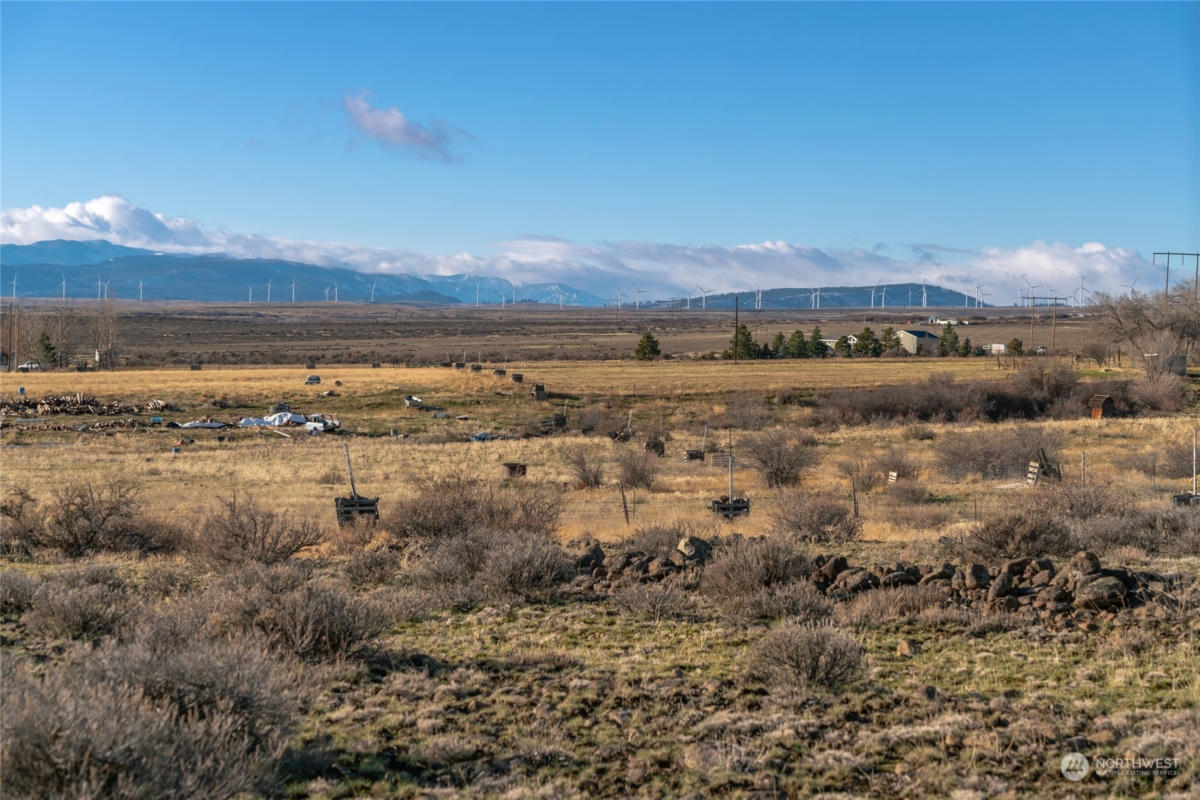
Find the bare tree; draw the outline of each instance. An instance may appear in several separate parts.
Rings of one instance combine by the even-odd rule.
[[[1200,303],[1195,286],[1190,282],[1175,285],[1169,293],[1123,296],[1098,295],[1096,307],[1100,314],[1102,331],[1113,341],[1131,347],[1135,356],[1143,358],[1147,371],[1161,371],[1166,369],[1169,358],[1176,355],[1191,356],[1200,341]],[[1157,358],[1145,359],[1147,354],[1155,354]]]

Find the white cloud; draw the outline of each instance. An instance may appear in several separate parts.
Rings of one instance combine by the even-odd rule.
[[[117,244],[169,252],[224,253],[241,258],[272,258],[383,273],[496,275],[517,283],[558,281],[609,298],[619,287],[628,295],[635,284],[658,298],[694,294],[698,285],[710,290],[847,285],[920,281],[973,292],[980,283],[993,303],[1012,303],[1023,285],[1022,275],[1045,291],[1070,296],[1083,281],[1090,291],[1119,292],[1134,279],[1148,275],[1150,265],[1134,251],[1093,242],[1077,246],[1039,241],[1017,248],[991,247],[968,252],[929,244],[841,249],[778,241],[722,246],[635,242],[579,243],[548,236],[526,235],[500,245],[490,254],[455,253],[443,254],[366,247],[344,242],[319,242],[208,230],[193,220],[154,213],[117,196],[106,196],[57,208],[36,206],[0,211],[0,242],[23,244],[49,239],[104,239]],[[886,252],[911,253],[908,257],[892,257]],[[1152,289],[1147,279],[1138,288]]]
[[[405,149],[425,158],[434,158],[449,162],[458,160],[450,148],[455,139],[472,138],[466,131],[435,119],[426,126],[411,120],[396,106],[386,109],[373,107],[368,101],[369,92],[364,90],[354,94],[344,94],[343,103],[350,124],[356,129],[372,138],[384,147]]]

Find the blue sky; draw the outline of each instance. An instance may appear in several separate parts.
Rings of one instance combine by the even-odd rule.
[[[851,269],[867,270],[873,253],[897,276],[935,263],[946,272],[1035,248],[1079,262],[1086,243],[1101,243],[1123,276],[1154,249],[1200,249],[1200,4],[845,3],[787,4],[476,4],[2,3],[0,198],[6,241],[58,228],[53,211],[109,195],[169,219],[193,222],[200,238],[156,243],[181,248],[230,243],[229,235],[259,235],[258,242],[344,242],[393,254],[363,268],[403,269],[429,258],[442,271],[456,264],[518,275],[563,268],[660,273],[664,291],[716,256],[719,276],[743,246],[777,243],[819,248]],[[744,281],[811,274],[821,263],[795,250],[770,266],[738,263]],[[666,247],[665,256],[628,257],[629,243]],[[1012,271],[1040,264],[1014,256]]]

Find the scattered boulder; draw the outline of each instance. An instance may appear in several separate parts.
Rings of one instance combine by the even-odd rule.
[[[1101,576],[1085,584],[1076,592],[1074,603],[1076,608],[1095,610],[1112,610],[1126,606],[1127,590],[1125,584],[1117,578],[1110,576]]]
[[[979,564],[972,564],[967,569],[965,577],[965,586],[969,589],[976,589],[987,588],[991,581],[991,577],[987,567]]]
[[[1080,575],[1088,575],[1100,572],[1101,566],[1099,559],[1096,555],[1088,551],[1079,551],[1076,555],[1071,558],[1070,565],[1071,569]]]
[[[675,549],[684,556],[686,561],[692,564],[705,564],[712,558],[712,547],[707,541],[698,537],[690,536],[681,539]]]

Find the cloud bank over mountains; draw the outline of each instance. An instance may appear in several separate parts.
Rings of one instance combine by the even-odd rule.
[[[635,285],[657,299],[697,294],[697,287],[717,292],[758,288],[852,285],[922,281],[975,293],[981,285],[989,304],[1013,304],[1026,281],[1041,286],[1036,292],[1070,296],[1083,283],[1089,291],[1122,292],[1136,279],[1138,290],[1150,290],[1160,275],[1135,251],[1093,242],[1076,246],[1038,241],[1016,248],[988,247],[975,252],[929,244],[879,244],[872,248],[825,248],[780,241],[721,246],[639,242],[580,243],[548,236],[521,236],[498,245],[492,254],[428,254],[413,251],[365,247],[351,243],[306,241],[206,229],[194,220],[157,213],[134,205],[120,196],[108,195],[58,208],[35,206],[0,211],[0,243],[24,244],[53,239],[84,240],[104,239],[116,244],[175,253],[221,253],[240,258],[274,258],[331,267],[342,266],[369,273],[494,275],[518,283],[560,281],[609,298],[619,289],[629,295]]]

